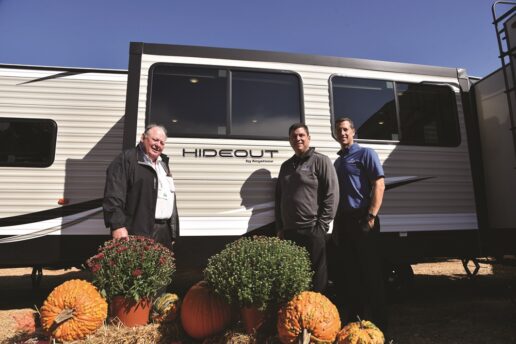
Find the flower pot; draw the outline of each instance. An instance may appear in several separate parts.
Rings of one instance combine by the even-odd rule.
[[[128,327],[139,326],[148,324],[149,319],[149,315],[152,303],[149,299],[142,299],[137,302],[129,298],[122,296],[114,296],[110,303],[111,319],[113,320],[118,318],[121,323]]]
[[[266,312],[261,310],[255,307],[243,307],[241,310],[241,316],[245,329],[248,334],[254,334],[265,321]]]

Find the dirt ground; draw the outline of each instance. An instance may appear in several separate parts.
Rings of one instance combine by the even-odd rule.
[[[468,277],[459,259],[413,265],[414,277],[408,288],[393,288],[390,299],[390,323],[387,335],[391,339],[393,344],[440,344],[444,343],[457,344],[494,343],[499,344],[516,343],[516,257],[507,257],[503,262],[495,262],[489,258],[480,260],[480,269],[475,277]],[[43,271],[44,276],[39,289],[33,289],[31,283],[31,269],[0,269],[0,311],[5,310],[40,307],[44,299],[53,288],[66,280],[74,278],[90,279],[88,272],[73,270]],[[2,332],[0,328],[0,342],[2,342]]]

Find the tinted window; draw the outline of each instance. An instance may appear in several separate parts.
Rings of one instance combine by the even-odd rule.
[[[363,139],[386,140],[398,140],[398,134],[395,101],[394,84],[390,81],[361,79],[356,78],[336,77],[332,77],[333,108],[334,120],[345,116],[353,119],[356,130],[357,138]]]
[[[417,84],[397,83],[396,86],[399,100],[399,110],[401,125],[402,142],[407,144],[420,145],[455,146],[459,144],[460,140],[454,92],[448,86]]]
[[[354,121],[357,132],[357,138],[362,139],[385,140],[399,140],[402,144],[413,145],[455,146],[460,143],[459,128],[455,95],[452,89],[447,86],[427,84],[413,84],[382,80],[375,80],[341,77],[333,77],[331,81],[333,98],[333,115],[335,120],[341,117],[350,117]]]
[[[0,118],[0,166],[39,167],[48,167],[53,163],[55,154],[55,148],[57,132],[57,126],[54,121],[46,119],[28,119],[6,118]]]
[[[288,128],[292,123],[301,121],[300,81],[294,74],[235,70],[220,68],[199,68],[165,65],[153,66],[150,73],[149,105],[148,110],[149,122],[165,125],[171,137],[236,137],[273,138],[284,139],[288,137]]]
[[[209,135],[213,136],[226,134],[227,93],[227,71],[215,69],[187,68],[159,65],[153,68],[149,112],[150,122],[162,124],[166,127],[170,136],[180,136],[184,134]]]
[[[232,110],[231,133],[235,135],[281,137],[288,136],[288,129],[291,124],[300,121],[300,107],[299,84],[298,78],[294,75],[282,74],[247,72],[232,72]]]

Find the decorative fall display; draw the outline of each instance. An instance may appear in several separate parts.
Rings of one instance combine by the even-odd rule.
[[[122,296],[138,301],[142,299],[152,299],[160,289],[171,283],[172,276],[175,271],[174,259],[171,251],[153,240],[142,236],[131,236],[107,241],[99,248],[98,253],[86,262],[93,275],[93,282],[107,299],[111,300],[116,296]]]
[[[181,303],[178,295],[171,293],[164,293],[155,300],[153,304],[153,314],[152,319],[156,322],[168,322],[172,321],[176,319],[179,311],[180,303]]]
[[[384,336],[380,329],[373,324],[371,321],[362,320],[361,321],[349,323],[338,333],[337,338],[337,344],[384,344],[385,341]]]
[[[111,321],[115,323],[119,322],[128,327],[148,325],[150,311],[152,307],[152,302],[146,298],[142,298],[137,301],[129,297],[119,296],[114,296],[110,302],[110,315]]]
[[[41,325],[43,329],[51,334],[55,339],[68,341],[82,339],[87,335],[96,331],[104,322],[107,316],[107,303],[94,286],[89,282],[82,280],[75,279],[63,283],[54,289],[48,296],[40,310],[41,316]]]
[[[219,253],[211,257],[204,272],[205,279],[213,290],[224,298],[228,303],[237,305],[241,307],[255,307],[261,310],[271,309],[286,302],[299,292],[309,289],[312,277],[311,265],[307,250],[294,244],[293,242],[273,237],[253,236],[255,237],[244,237],[229,244]]]
[[[279,310],[277,326],[280,341],[285,344],[296,343],[301,339],[303,343],[308,342],[306,337],[310,336],[310,342],[321,343],[333,343],[340,328],[341,324],[338,310],[330,300],[320,293],[309,291],[304,291],[297,295]]]
[[[225,329],[231,322],[232,314],[230,305],[219,296],[215,294],[205,281],[201,281],[190,288],[183,300],[180,313],[182,326],[186,333],[193,338],[198,339],[202,339],[215,334]]]

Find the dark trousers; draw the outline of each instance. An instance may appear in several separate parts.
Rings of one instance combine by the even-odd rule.
[[[312,228],[300,229],[284,230],[284,239],[290,240],[307,249],[314,274],[312,280],[313,290],[321,293],[325,291],[328,279],[326,259],[326,243],[325,239],[326,231],[317,227]]]
[[[161,244],[167,248],[172,251],[172,244],[173,240],[171,230],[169,225],[168,222],[164,221],[162,222],[156,222],[153,227],[152,235],[152,239]]]
[[[167,248],[171,251],[173,251],[173,241],[171,231],[168,222],[162,221],[164,222],[156,222],[153,227],[152,235],[152,239],[161,244]],[[161,288],[157,291],[156,295],[158,296],[164,293],[172,291],[171,285],[168,285]]]
[[[337,272],[335,280],[337,291],[337,297],[343,323],[358,321],[358,317],[363,320],[369,320],[385,331],[387,324],[387,314],[384,285],[382,270],[382,260],[379,247],[379,231],[380,225],[378,217],[373,228],[369,229],[366,218],[367,209],[349,213],[339,212],[335,218],[332,238],[336,246]]]

